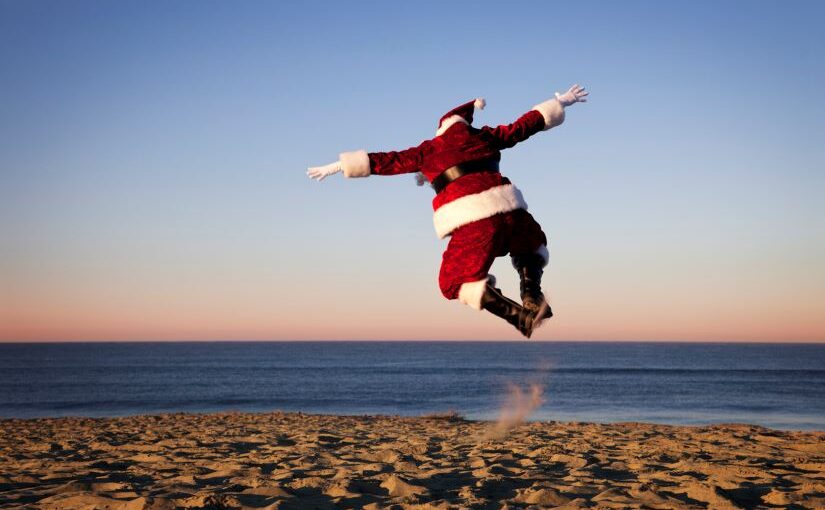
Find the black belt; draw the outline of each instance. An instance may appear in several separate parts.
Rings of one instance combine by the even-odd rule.
[[[473,173],[482,172],[499,172],[499,162],[492,160],[478,160],[460,164],[447,169],[440,174],[430,183],[438,195],[441,192],[452,182],[462,176]]]

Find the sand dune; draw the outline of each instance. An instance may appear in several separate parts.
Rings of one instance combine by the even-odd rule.
[[[0,421],[0,506],[63,509],[259,508],[282,509],[341,508],[560,508],[724,509],[729,508],[825,508],[825,432],[786,432],[745,425],[682,427],[631,423],[606,425],[556,422],[514,424],[505,431],[499,424],[467,421],[455,418],[348,417],[277,413],[257,414],[224,413],[203,415],[181,414],[104,419],[74,418]]]

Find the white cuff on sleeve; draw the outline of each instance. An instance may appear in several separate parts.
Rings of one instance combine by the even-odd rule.
[[[358,151],[344,152],[339,155],[339,158],[344,175],[348,178],[359,177],[366,177],[370,175],[370,167],[369,158],[367,152],[363,150]]]
[[[553,127],[560,125],[564,120],[565,116],[565,112],[564,108],[558,100],[554,98],[546,101],[535,106],[533,109],[542,114],[545,122],[545,126],[543,130],[547,130]]]

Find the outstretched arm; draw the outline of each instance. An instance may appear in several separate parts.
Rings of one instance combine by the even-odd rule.
[[[365,177],[371,175],[392,175],[417,172],[423,163],[424,158],[430,150],[430,142],[426,141],[418,146],[400,151],[380,152],[368,153],[364,150],[343,153],[339,154],[339,160],[324,166],[308,168],[307,175],[312,179],[320,181],[326,177],[342,171],[346,177]]]
[[[575,85],[563,94],[556,93],[556,98],[548,100],[535,106],[531,111],[523,115],[512,124],[499,126],[495,128],[485,127],[481,129],[488,132],[498,142],[498,148],[502,149],[511,147],[537,133],[559,125],[565,120],[565,108],[577,102],[585,102],[588,94],[580,85]]]

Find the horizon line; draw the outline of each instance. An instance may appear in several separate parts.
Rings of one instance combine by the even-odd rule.
[[[1,339],[0,344],[75,344],[152,343],[346,343],[456,343],[549,343],[660,343],[683,344],[742,344],[825,345],[825,340],[703,340],[667,339],[589,339],[545,340],[497,339],[340,339],[142,339],[138,340],[130,339],[126,340],[98,339],[77,339],[61,340],[47,339],[25,340],[9,340]]]

